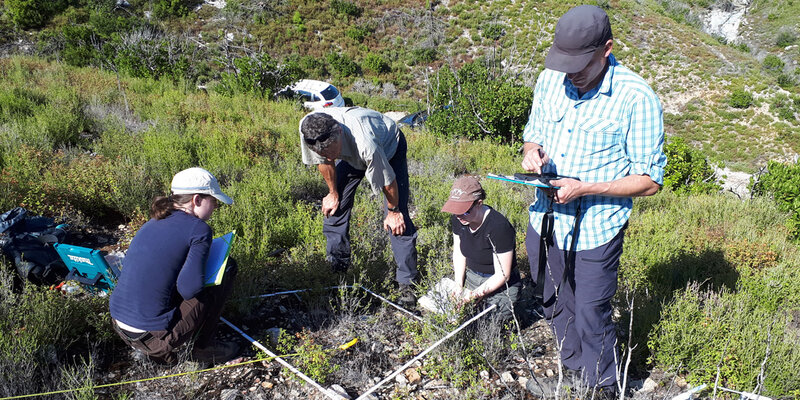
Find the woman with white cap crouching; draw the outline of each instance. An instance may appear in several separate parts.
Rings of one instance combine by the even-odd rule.
[[[220,285],[205,287],[204,269],[212,240],[212,230],[206,222],[221,202],[230,205],[234,201],[223,193],[216,178],[205,169],[195,167],[180,171],[173,178],[169,197],[157,197],[151,204],[150,220],[145,223],[134,237],[124,259],[121,274],[110,298],[110,311],[115,330],[127,344],[143,353],[156,363],[172,366],[178,362],[174,349],[194,337],[193,358],[201,362],[222,363],[238,355],[238,344],[231,342],[214,342],[214,334],[225,301],[230,295],[237,270],[236,262],[229,260]]]

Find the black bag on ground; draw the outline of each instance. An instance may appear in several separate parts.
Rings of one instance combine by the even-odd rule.
[[[69,272],[67,268],[52,245],[63,241],[66,236],[65,226],[56,224],[52,218],[29,216],[25,209],[18,207],[0,215],[0,241],[3,253],[9,260],[13,262],[19,275],[25,280],[42,285],[51,285],[60,282]]]

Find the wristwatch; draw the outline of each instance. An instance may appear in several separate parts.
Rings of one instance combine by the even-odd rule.
[[[399,206],[394,206],[396,207],[387,207],[387,210],[391,212],[400,212],[400,210]]]

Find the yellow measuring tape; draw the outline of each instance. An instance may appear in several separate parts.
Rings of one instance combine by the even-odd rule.
[[[230,368],[265,361],[270,361],[275,358],[280,357],[289,357],[299,355],[299,353],[291,353],[274,357],[268,357],[251,360],[233,364],[220,366],[199,370],[161,376],[134,380],[99,385],[95,385],[74,389],[69,389],[33,394],[22,395],[0,398],[0,400],[7,400],[42,396],[66,393],[84,390],[104,388],[142,382],[151,381],[207,372],[226,368]],[[333,349],[327,351],[340,350],[345,350],[354,345],[358,342],[358,337]]]

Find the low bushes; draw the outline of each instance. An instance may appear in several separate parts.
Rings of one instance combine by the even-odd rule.
[[[266,53],[250,57],[241,57],[233,60],[233,71],[221,73],[220,82],[214,86],[215,91],[228,95],[239,93],[247,93],[254,94],[260,97],[270,97],[284,87],[300,78],[300,71],[291,64],[283,64],[271,57]]]
[[[504,143],[520,142],[522,130],[526,124],[532,101],[532,89],[528,87],[502,76],[495,76],[495,72],[481,61],[466,64],[456,72],[448,67],[442,67],[430,81],[429,85],[431,114],[425,125],[432,133],[448,137],[459,137],[471,139],[484,138],[492,138]]]
[[[49,21],[51,17],[67,8],[70,5],[78,2],[74,0],[56,0],[44,2],[33,0],[5,0],[4,5],[6,10],[10,15],[12,21],[24,29],[37,28],[42,26]]]
[[[68,351],[74,351],[76,347],[85,348],[100,343],[108,343],[113,334],[110,328],[106,299],[98,297],[76,298],[63,296],[58,292],[28,284],[20,287],[14,283],[13,269],[0,258],[0,345],[0,396],[7,397],[28,393],[64,389],[58,386],[66,370],[86,357],[90,357],[89,352],[75,352],[75,358],[68,357]]]
[[[800,163],[790,164],[785,164],[773,161],[769,161],[766,172],[759,177],[753,188],[755,193],[770,196],[774,199],[781,209],[792,214],[786,223],[790,230],[790,234],[793,239],[800,241]]]
[[[741,88],[738,88],[733,90],[727,100],[730,106],[736,108],[744,109],[748,108],[753,105],[754,99],[752,93],[749,92]]]
[[[672,137],[666,143],[664,148],[668,161],[665,170],[664,187],[679,193],[691,194],[712,193],[722,189],[716,182],[713,169],[702,152],[691,147],[680,137]]]
[[[713,384],[719,367],[720,384],[726,387],[751,392],[759,385],[766,395],[788,394],[798,383],[795,371],[800,365],[800,358],[791,349],[796,343],[798,331],[791,321],[800,311],[800,278],[792,266],[800,262],[796,247],[788,243],[781,210],[765,199],[756,199],[749,202],[717,195],[678,196],[665,191],[656,196],[639,200],[630,223],[620,267],[621,291],[635,297],[633,343],[650,352],[649,360],[663,369],[686,373],[690,382]],[[625,315],[620,325],[628,326]],[[766,361],[762,378],[762,361]]]

